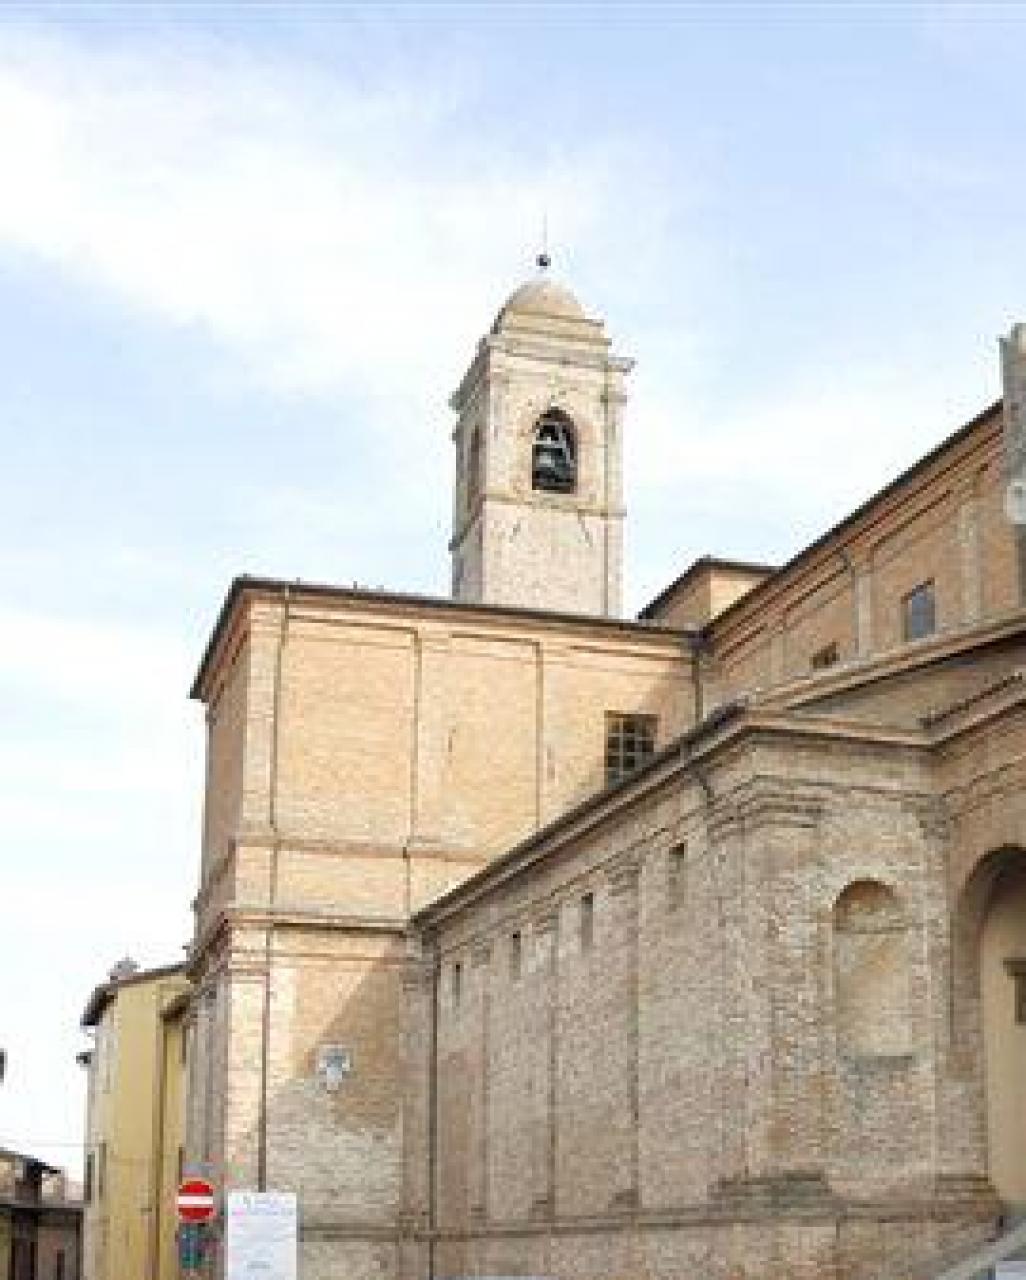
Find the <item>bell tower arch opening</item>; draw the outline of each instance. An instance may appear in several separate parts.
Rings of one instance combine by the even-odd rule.
[[[546,411],[539,419],[535,427],[532,445],[532,489],[537,492],[574,493],[577,487],[576,432],[572,420],[561,409],[554,407]]]
[[[572,293],[549,276],[546,260],[539,260],[540,273],[509,295],[450,402],[458,417],[453,433],[456,456],[451,553],[453,594],[458,600],[614,617],[620,615],[622,584],[622,433],[626,380],[634,361],[614,354],[602,321],[589,316]]]

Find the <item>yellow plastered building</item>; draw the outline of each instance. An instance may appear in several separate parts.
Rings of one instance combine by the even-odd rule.
[[[175,1194],[182,1170],[185,1053],[182,1018],[188,986],[181,964],[141,971],[130,962],[121,962],[90,995],[81,1023],[93,1036],[93,1048],[80,1057],[88,1072],[86,1148],[85,1153],[83,1280],[176,1280]]]

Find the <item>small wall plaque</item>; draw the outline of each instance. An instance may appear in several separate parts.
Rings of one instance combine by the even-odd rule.
[[[318,1048],[317,1061],[317,1076],[328,1092],[336,1092],[346,1078],[351,1075],[353,1067],[350,1049],[340,1045],[325,1045]]]

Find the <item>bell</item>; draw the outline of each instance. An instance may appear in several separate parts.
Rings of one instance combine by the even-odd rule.
[[[537,480],[550,483],[559,483],[564,467],[562,452],[555,443],[541,442],[536,448],[534,458],[534,475]]]

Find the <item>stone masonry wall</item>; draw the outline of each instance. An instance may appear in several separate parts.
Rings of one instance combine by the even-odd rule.
[[[925,751],[780,741],[736,750],[702,769],[712,800],[691,776],[679,775],[641,805],[565,842],[524,874],[503,880],[470,906],[422,926],[426,965],[437,954],[436,1275],[536,1274],[595,1280],[696,1274],[762,1280],[781,1275],[861,1280],[878,1275],[876,1265],[905,1266],[943,1243],[978,1237],[994,1207],[985,1192],[984,1154],[954,1137],[976,1124],[979,1101],[970,1091],[937,1091],[947,1067],[948,971],[944,828],[932,821],[931,774]],[[424,1223],[429,1188],[416,1169],[406,1171],[408,1223]],[[871,1042],[855,1038],[860,1007],[886,995]],[[430,987],[409,984],[411,1025],[423,1026]]]

